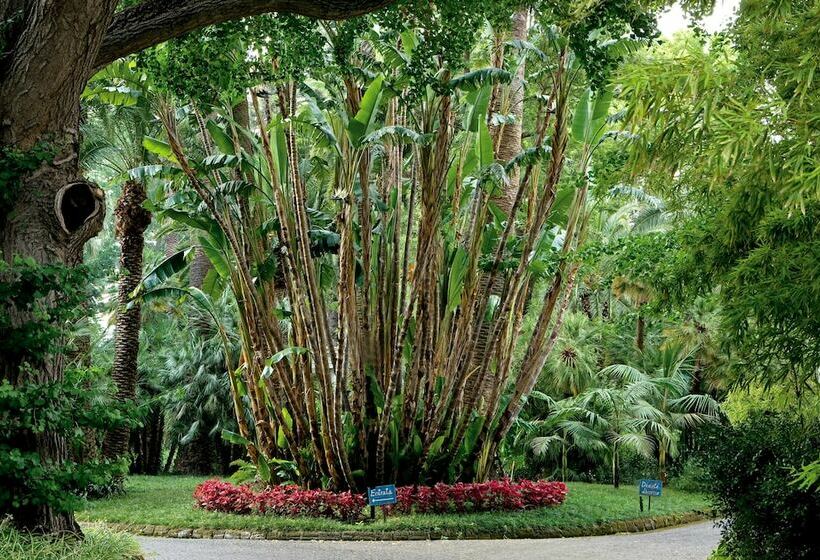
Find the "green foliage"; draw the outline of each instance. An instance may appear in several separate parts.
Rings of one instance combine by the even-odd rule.
[[[6,306],[0,321],[0,329],[4,334],[0,346],[4,359],[16,370],[0,384],[0,478],[3,486],[0,495],[0,513],[13,515],[20,509],[46,504],[67,512],[76,505],[76,496],[90,486],[103,485],[112,474],[122,470],[122,465],[97,462],[81,463],[70,461],[58,463],[44,460],[36,450],[32,443],[39,438],[64,437],[71,448],[82,444],[85,429],[105,430],[128,422],[134,412],[113,404],[107,399],[82,384],[84,373],[69,369],[64,380],[41,383],[39,368],[44,368],[52,355],[66,353],[65,340],[69,325],[83,314],[82,304],[86,297],[86,271],[81,267],[39,264],[30,259],[16,257],[10,265],[0,259],[0,295]],[[18,318],[12,318],[12,309]]]
[[[107,399],[100,403],[97,395],[73,380],[70,372],[66,381],[45,384],[31,383],[15,389],[5,380],[0,386],[0,433],[4,434],[0,439],[0,513],[14,515],[16,511],[47,504],[61,511],[70,511],[78,505],[78,496],[90,487],[104,486],[113,474],[121,474],[125,465],[103,461],[91,461],[84,463],[69,461],[58,463],[43,460],[37,451],[33,451],[24,443],[32,438],[62,436],[66,438],[71,448],[83,446],[85,435],[84,429],[107,430],[119,425],[135,423],[128,420],[134,413],[129,408],[116,405]]]
[[[16,531],[5,521],[0,521],[0,557],[6,560],[135,560],[142,557],[139,545],[133,537],[124,533],[113,532],[100,527],[91,527],[85,530],[83,539],[78,539],[73,536],[40,536]]]
[[[159,90],[203,107],[218,105],[225,101],[233,105],[248,88],[263,83],[276,83],[290,79],[299,79],[308,69],[319,70],[325,63],[321,48],[322,39],[316,22],[307,18],[285,14],[267,14],[211,26],[172,40],[137,55],[138,64],[148,72]]]
[[[67,324],[83,316],[81,303],[87,298],[82,287],[86,279],[86,270],[82,267],[69,267],[58,264],[42,265],[29,258],[15,257],[11,264],[0,259],[0,300],[8,305],[5,310],[13,309],[29,318],[23,322],[16,321],[10,312],[6,311],[0,316],[0,331],[4,333],[0,343],[0,352],[11,362],[36,361],[51,353],[63,350],[64,330]]]
[[[631,151],[633,169],[651,188],[668,196],[671,205],[688,211],[687,223],[681,228],[677,267],[672,276],[691,293],[707,294],[720,286],[723,343],[737,353],[736,372],[743,383],[757,378],[770,385],[794,375],[808,382],[820,363],[817,319],[812,310],[820,303],[817,230],[820,156],[817,146],[820,100],[814,77],[817,61],[818,4],[810,2],[766,0],[741,4],[737,21],[727,35],[710,39],[688,34],[637,55],[617,76],[630,130],[636,134]]]
[[[625,0],[609,0],[598,2],[567,3],[560,0],[544,0],[539,16],[545,23],[557,25],[566,31],[569,41],[569,45],[592,83],[594,90],[604,86],[610,74],[623,57],[625,48],[617,49],[609,48],[623,37],[633,40],[638,39],[644,41],[655,39],[659,35],[656,24],[654,10],[663,6],[666,2]]]
[[[807,425],[786,415],[766,415],[757,413],[737,426],[716,428],[705,438],[703,463],[707,474],[707,482],[714,506],[723,520],[723,548],[733,559],[790,560],[815,558],[820,550],[813,534],[820,511],[820,493],[801,488],[792,483],[793,472],[804,464],[816,458],[820,439],[820,427],[816,421]]]

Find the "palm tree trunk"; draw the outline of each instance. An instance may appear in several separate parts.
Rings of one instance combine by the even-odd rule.
[[[562,445],[562,482],[566,482],[567,478],[568,460],[568,450],[565,442]]]
[[[163,468],[163,473],[165,474],[169,473],[174,461],[175,456],[178,448],[178,438],[174,438],[171,444],[167,458]]]
[[[644,318],[640,311],[639,311],[636,323],[636,346],[638,350],[643,351],[645,347],[645,331],[646,327]]]
[[[128,308],[130,295],[141,282],[143,259],[144,233],[151,221],[151,214],[142,207],[146,197],[144,185],[136,181],[128,181],[124,185],[115,213],[116,221],[115,225],[116,233],[121,245],[120,268],[120,277],[118,291],[118,317],[115,338],[115,354],[112,375],[117,388],[117,400],[121,402],[132,400],[135,396],[138,377],[137,361],[139,350],[139,338],[141,318],[141,309],[137,303]],[[106,458],[113,459],[121,457],[127,450],[129,435],[129,428],[125,426],[114,429],[108,433],[103,446],[103,453]]]

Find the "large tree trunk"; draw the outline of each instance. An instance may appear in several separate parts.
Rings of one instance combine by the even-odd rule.
[[[35,145],[48,142],[56,156],[33,171],[12,179],[14,185],[0,184],[7,206],[0,207],[0,257],[9,262],[17,255],[31,258],[40,263],[78,264],[81,260],[83,245],[101,229],[104,205],[102,192],[80,176],[78,159],[79,101],[81,92],[94,70],[118,58],[208,24],[276,10],[341,19],[370,11],[385,4],[387,0],[327,0],[323,2],[242,0],[180,0],[176,2],[148,0],[118,13],[115,21],[111,22],[119,0],[0,0],[0,20],[4,25],[0,35],[3,45],[0,61],[0,158],[5,159],[6,150],[31,150]],[[37,374],[21,375],[19,360],[0,355],[0,376],[13,384],[62,381],[64,364],[61,356],[54,356],[37,365]],[[43,506],[21,513],[15,520],[20,527],[45,532],[80,532],[72,514]],[[64,439],[52,433],[43,433],[29,442],[44,462],[63,463],[69,454]],[[2,303],[3,309],[19,326],[31,317]]]
[[[81,260],[84,243],[101,229],[104,209],[102,192],[80,176],[78,158],[79,96],[89,75],[105,30],[117,0],[45,0],[37,2],[0,1],[0,20],[17,22],[7,31],[6,55],[0,58],[0,143],[4,149],[26,151],[46,141],[55,155],[32,172],[14,178],[14,192],[8,192],[12,185],[3,185],[4,195],[14,197],[0,220],[0,247],[3,259],[10,262],[17,255],[32,258],[39,263],[77,265]],[[61,512],[49,506],[37,506],[18,513],[14,521],[20,528],[42,532],[80,532],[71,512]],[[23,374],[17,359],[0,355],[0,370],[3,378],[15,385],[63,381],[63,356],[51,356],[36,366],[36,373]],[[60,464],[68,458],[68,445],[61,435],[47,432],[29,439],[30,450],[37,452],[44,463]],[[27,313],[8,308],[4,302],[5,309],[19,325],[32,319]]]
[[[129,307],[131,293],[138,287],[142,277],[144,238],[144,232],[150,223],[151,214],[142,206],[146,199],[145,189],[141,182],[129,181],[124,184],[122,194],[116,207],[116,235],[121,244],[120,267],[120,276],[118,290],[118,313],[115,337],[115,352],[112,376],[117,388],[117,400],[124,402],[135,399],[138,379],[138,366],[139,338],[141,323],[141,308],[137,302]],[[124,455],[128,449],[129,429],[126,425],[114,429],[108,433],[104,445],[104,456],[109,459],[116,459]]]
[[[2,184],[3,194],[11,199],[5,215],[0,217],[0,247],[2,258],[9,262],[17,255],[32,258],[39,263],[76,265],[81,261],[83,245],[101,229],[104,210],[102,191],[80,176],[78,159],[79,97],[89,73],[115,1],[57,0],[34,2],[0,2],[0,19],[20,22],[9,32],[11,53],[0,60],[0,142],[6,150],[28,151],[40,142],[46,142],[55,156],[42,163],[36,171],[13,178],[15,185]],[[13,521],[22,529],[45,533],[81,532],[72,513],[60,511],[47,504],[18,511]],[[14,385],[59,382],[63,380],[63,356],[49,356],[36,366],[36,374],[22,375],[18,359],[0,355],[0,374]],[[38,453],[43,463],[61,464],[68,459],[68,447],[65,438],[53,431],[25,438],[24,450]],[[5,310],[19,326],[32,319],[26,312],[10,308],[4,303]],[[61,290],[61,286],[54,286],[55,295]]]

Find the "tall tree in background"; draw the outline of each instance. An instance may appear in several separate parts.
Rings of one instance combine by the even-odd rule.
[[[139,302],[131,302],[131,294],[138,286],[142,278],[144,233],[151,221],[151,214],[143,206],[146,200],[145,186],[139,181],[130,180],[125,183],[115,211],[115,231],[121,247],[117,318],[115,340],[115,353],[112,376],[117,388],[117,399],[123,401],[134,398],[138,379],[137,359],[139,351],[139,339],[141,323],[141,308]],[[128,427],[121,427],[110,431],[104,442],[103,453],[106,458],[117,459],[125,453],[128,447],[129,431]]]

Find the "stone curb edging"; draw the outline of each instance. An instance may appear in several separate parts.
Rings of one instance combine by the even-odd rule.
[[[273,530],[264,532],[199,528],[176,528],[164,526],[111,523],[83,523],[83,525],[102,525],[112,530],[121,531],[141,536],[174,538],[223,539],[261,540],[334,541],[399,541],[452,539],[469,540],[492,539],[549,538],[579,537],[641,532],[691,523],[711,518],[707,512],[695,511],[684,513],[606,522],[582,527],[559,528],[555,527],[524,527],[513,529],[504,528],[495,533],[479,535],[467,534],[456,530],[426,531],[326,531]]]

